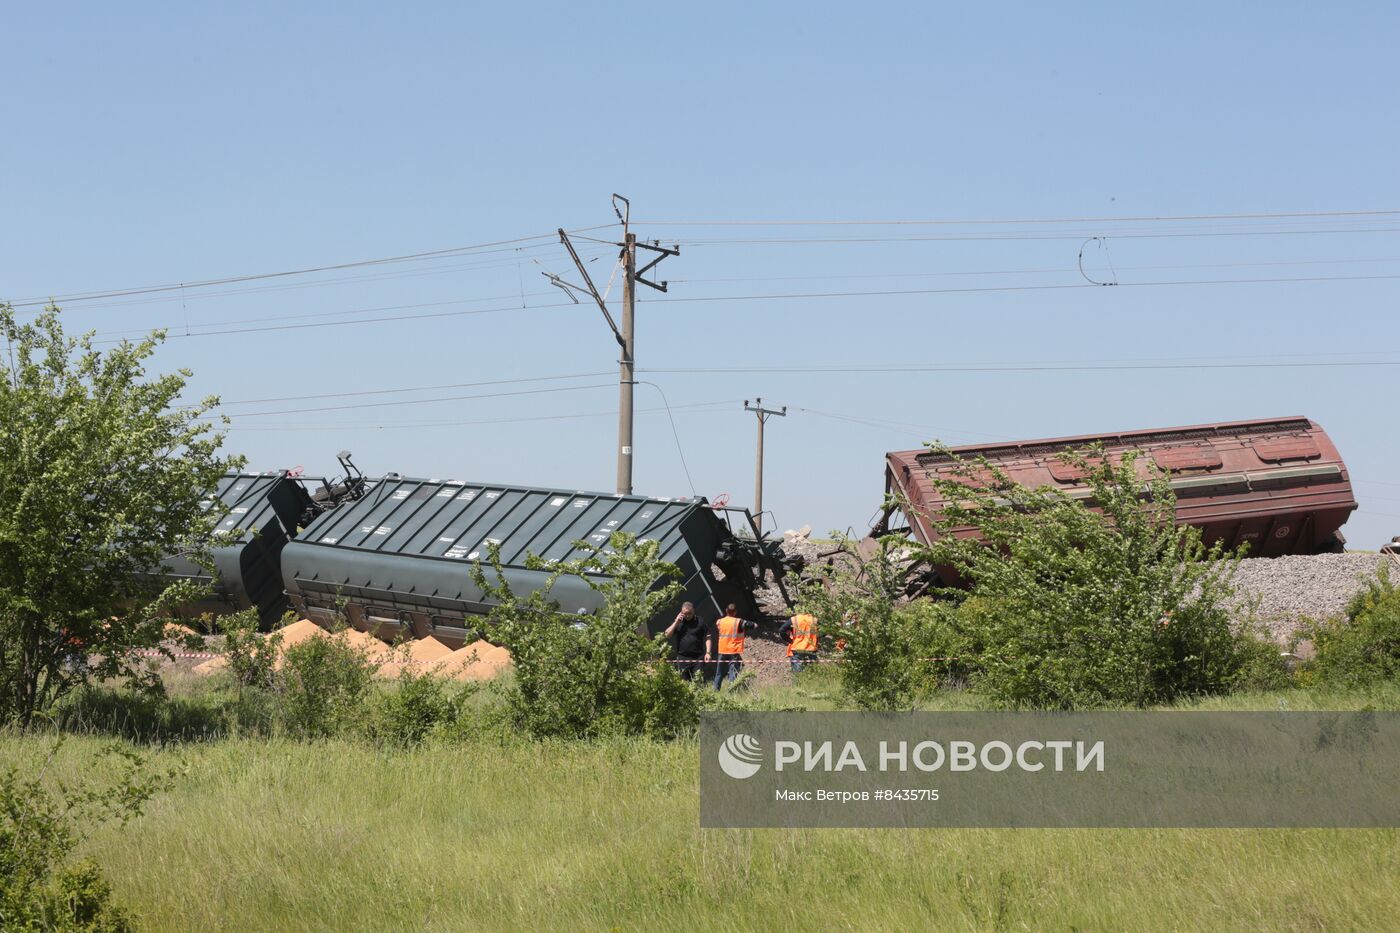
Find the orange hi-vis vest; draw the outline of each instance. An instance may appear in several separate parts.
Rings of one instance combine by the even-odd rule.
[[[817,618],[811,614],[803,613],[791,618],[791,638],[788,649],[788,657],[795,652],[815,653],[818,649]]]
[[[727,655],[742,654],[744,646],[744,637],[741,619],[729,616],[724,616],[717,621],[718,637],[718,654]]]

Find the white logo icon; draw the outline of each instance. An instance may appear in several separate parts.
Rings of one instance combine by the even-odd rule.
[[[730,736],[720,747],[718,753],[718,761],[725,774],[734,779],[745,779],[753,776],[760,769],[762,760],[762,749],[760,743],[750,735],[740,733]]]

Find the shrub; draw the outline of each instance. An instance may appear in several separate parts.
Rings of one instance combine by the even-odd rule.
[[[112,901],[112,893],[98,866],[89,860],[68,861],[86,831],[112,819],[124,824],[141,813],[146,801],[172,784],[176,771],[154,776],[145,771],[145,761],[138,755],[112,747],[107,752],[126,758],[126,767],[115,783],[105,787],[59,787],[57,794],[50,792],[39,778],[22,778],[15,766],[0,774],[0,929],[8,931],[91,931],[95,933],[116,933],[132,929],[131,917]]]
[[[475,692],[476,684],[459,684],[444,680],[430,673],[415,673],[406,669],[400,673],[393,686],[378,694],[370,720],[372,735],[379,740],[404,746],[420,744],[430,735],[456,722],[462,713],[464,706]]]
[[[839,666],[842,690],[851,703],[862,709],[894,710],[911,708],[917,698],[937,686],[940,679],[939,663],[928,660],[952,655],[955,640],[947,620],[950,607],[928,602],[899,606],[904,583],[900,541],[883,540],[874,552],[864,557],[854,542],[838,534],[834,536],[842,556],[805,584],[799,596],[799,609],[817,616],[821,638],[828,648],[839,642],[843,648]]]
[[[671,735],[694,726],[699,703],[684,700],[682,691],[691,691],[666,665],[652,663],[665,655],[664,639],[647,640],[645,633],[650,620],[679,597],[678,568],[659,559],[657,543],[617,531],[603,547],[580,541],[573,544],[585,554],[575,561],[547,563],[531,555],[526,566],[550,572],[549,584],[522,599],[513,592],[500,565],[497,547],[488,549],[493,581],[479,563],[473,570],[475,583],[495,605],[491,614],[494,636],[512,652],[515,674],[505,696],[516,725],[535,737],[590,737],[606,733]],[[602,597],[602,609],[591,615],[565,614],[549,594],[554,582],[563,577],[577,578]]]
[[[1236,633],[1234,651],[1238,666],[1228,680],[1228,687],[1232,691],[1268,692],[1287,689],[1296,685],[1295,679],[1277,644],[1266,636],[1245,628]]]
[[[281,631],[275,631],[265,636],[259,633],[260,618],[255,608],[221,617],[218,624],[223,636],[220,654],[227,660],[228,670],[235,681],[240,702],[246,689],[269,689],[274,685],[275,669],[282,639]]]
[[[1343,617],[1314,623],[1304,629],[1304,634],[1313,641],[1317,655],[1309,668],[1314,684],[1329,686],[1360,686],[1400,677],[1400,591],[1391,580],[1388,569],[1383,566],[1379,578],[1371,581],[1350,602]]]
[[[365,653],[340,638],[314,636],[285,651],[280,688],[283,723],[291,734],[306,737],[323,737],[337,734],[362,724],[375,666]]]
[[[666,663],[657,663],[638,675],[631,693],[629,707],[617,722],[615,731],[643,734],[651,738],[670,739],[689,733],[698,721],[699,711],[712,694],[700,691],[681,678],[674,665]]]
[[[1199,530],[1175,525],[1175,498],[1167,476],[1150,463],[1145,483],[1131,451],[1114,462],[1099,447],[1062,456],[1085,476],[1097,512],[1053,489],[1026,489],[984,458],[966,462],[946,448],[933,448],[948,466],[934,481],[949,505],[935,523],[940,538],[919,555],[933,565],[953,568],[968,584],[976,604],[955,615],[960,643],[976,649],[978,659],[969,669],[974,687],[1005,706],[1060,709],[1164,703],[1189,695],[1228,690],[1252,654],[1231,631],[1226,605],[1236,555],[1203,545]],[[969,591],[946,591],[956,601],[968,600]],[[979,539],[957,535],[975,528]]]

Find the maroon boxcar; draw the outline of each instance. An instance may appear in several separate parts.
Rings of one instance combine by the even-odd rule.
[[[965,460],[983,455],[1023,486],[1059,488],[1072,498],[1090,498],[1082,474],[1056,457],[1061,452],[1100,442],[1109,455],[1132,449],[1143,451],[1138,467],[1145,477],[1150,462],[1167,471],[1177,496],[1177,521],[1201,528],[1208,542],[1222,541],[1230,547],[1248,542],[1248,555],[1266,557],[1340,550],[1344,541],[1339,530],[1357,505],[1344,462],[1322,427],[1307,418],[1295,417],[966,446],[952,449]],[[953,468],[949,457],[924,450],[887,453],[886,490],[910,504],[903,517],[912,536],[928,544],[935,537],[931,519],[940,513],[944,500],[930,479]],[[891,510],[876,524],[874,535],[899,531],[899,510]],[[956,534],[973,534],[972,529],[959,529]]]

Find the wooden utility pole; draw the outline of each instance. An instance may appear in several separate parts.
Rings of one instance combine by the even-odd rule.
[[[785,417],[786,413],[786,405],[781,410],[767,409],[763,408],[761,398],[755,398],[752,408],[747,400],[744,401],[744,410],[755,413],[757,420],[757,440],[754,509],[754,517],[755,527],[761,537],[763,507],[762,503],[763,487],[765,431],[765,424],[768,417],[773,416]]]
[[[633,435],[635,370],[635,315],[636,287],[638,283],[662,292],[669,290],[667,281],[654,282],[643,276],[667,257],[679,255],[679,245],[669,248],[661,247],[658,240],[651,243],[639,242],[629,229],[630,203],[620,195],[613,194],[614,210],[623,226],[624,240],[616,245],[621,248],[620,262],[623,269],[622,325],[620,330],[608,309],[605,299],[598,291],[566,232],[560,227],[558,234],[583,278],[587,288],[574,285],[551,273],[543,273],[550,282],[565,291],[577,303],[575,292],[585,292],[591,295],[600,308],[620,348],[619,372],[620,390],[616,490],[618,495],[630,495],[632,490],[634,440]],[[636,263],[636,252],[639,247],[657,254],[639,269]],[[619,201],[623,206],[622,210],[617,207]]]

